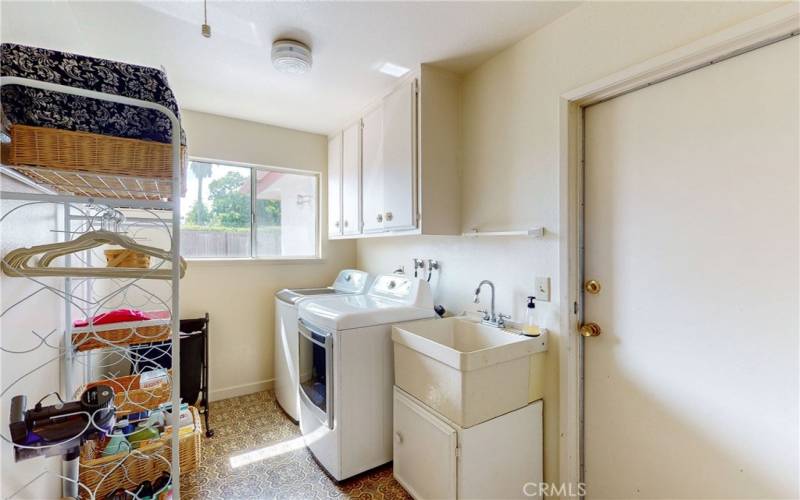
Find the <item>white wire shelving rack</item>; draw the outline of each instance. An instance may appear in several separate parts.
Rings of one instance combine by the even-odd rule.
[[[179,309],[180,253],[181,127],[177,116],[164,105],[133,98],[18,77],[0,77],[0,85],[18,85],[154,110],[166,116],[171,122],[171,179],[140,178],[31,167],[2,167],[4,172],[27,184],[40,187],[40,192],[0,191],[0,200],[15,201],[14,208],[0,215],[0,226],[12,222],[13,214],[32,206],[47,204],[59,207],[61,220],[61,240],[67,241],[84,232],[97,229],[105,214],[134,209],[136,216],[127,218],[119,229],[136,238],[142,235],[147,238],[160,232],[169,244],[171,261],[158,263],[156,267],[170,265],[171,280],[148,280],[145,269],[141,278],[86,278],[64,277],[62,286],[54,287],[35,277],[2,279],[28,279],[32,285],[33,293],[12,304],[3,304],[0,319],[13,310],[24,308],[28,300],[41,292],[56,294],[63,304],[63,331],[60,345],[53,340],[56,332],[44,333],[29,332],[36,337],[33,349],[51,349],[57,353],[47,364],[56,360],[60,363],[64,400],[72,400],[83,384],[92,381],[92,373],[97,370],[106,372],[120,361],[132,363],[138,359],[129,347],[109,343],[92,356],[80,351],[73,343],[73,315],[78,310],[85,318],[126,305],[146,308],[151,305],[169,311],[170,340],[172,365],[170,399],[172,403],[171,422],[172,427],[170,472],[173,498],[180,498],[180,411],[180,316]],[[63,461],[61,474],[55,474],[62,482],[62,496],[82,496],[94,499],[96,492],[79,483],[78,457],[71,461]],[[104,265],[104,260],[95,250],[64,257],[66,266],[89,267]],[[32,370],[9,383],[3,381],[2,398],[12,395],[15,383],[36,371]],[[12,497],[48,473],[44,471],[28,480]],[[164,283],[167,289],[155,294],[149,283]],[[8,442],[7,429],[0,429],[0,437]],[[92,337],[97,338],[98,327],[90,327]],[[76,381],[76,372],[81,373],[82,383]],[[126,467],[122,459],[117,467]],[[40,395],[30,395],[35,401]]]

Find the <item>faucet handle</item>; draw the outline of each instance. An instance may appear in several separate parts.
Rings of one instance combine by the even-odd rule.
[[[501,313],[497,313],[497,321],[498,325],[503,326],[505,325],[505,320],[510,320],[512,316]]]
[[[483,317],[481,318],[486,321],[487,321],[491,319],[489,312],[486,310],[479,310],[476,312],[482,313]]]

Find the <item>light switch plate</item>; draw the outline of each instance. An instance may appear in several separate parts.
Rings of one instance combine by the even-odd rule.
[[[535,277],[535,296],[537,301],[550,301],[550,277]]]

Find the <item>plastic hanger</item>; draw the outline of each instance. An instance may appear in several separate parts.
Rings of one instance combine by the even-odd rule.
[[[122,267],[49,267],[56,258],[106,245],[114,245],[170,262],[173,257],[170,252],[154,247],[139,244],[133,239],[123,234],[106,230],[98,230],[86,233],[73,240],[13,250],[6,255],[1,264],[2,270],[7,276],[23,277],[30,276],[53,277],[84,277],[172,279],[172,269],[149,269]],[[185,276],[186,262],[181,256],[180,261],[180,277]],[[43,254],[35,263],[31,263],[31,258]]]

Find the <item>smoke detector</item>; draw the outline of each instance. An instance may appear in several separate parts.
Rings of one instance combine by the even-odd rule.
[[[274,41],[272,46],[271,55],[273,66],[279,71],[283,73],[298,75],[306,73],[310,71],[312,64],[312,56],[310,48],[306,45],[298,41],[286,39]]]

